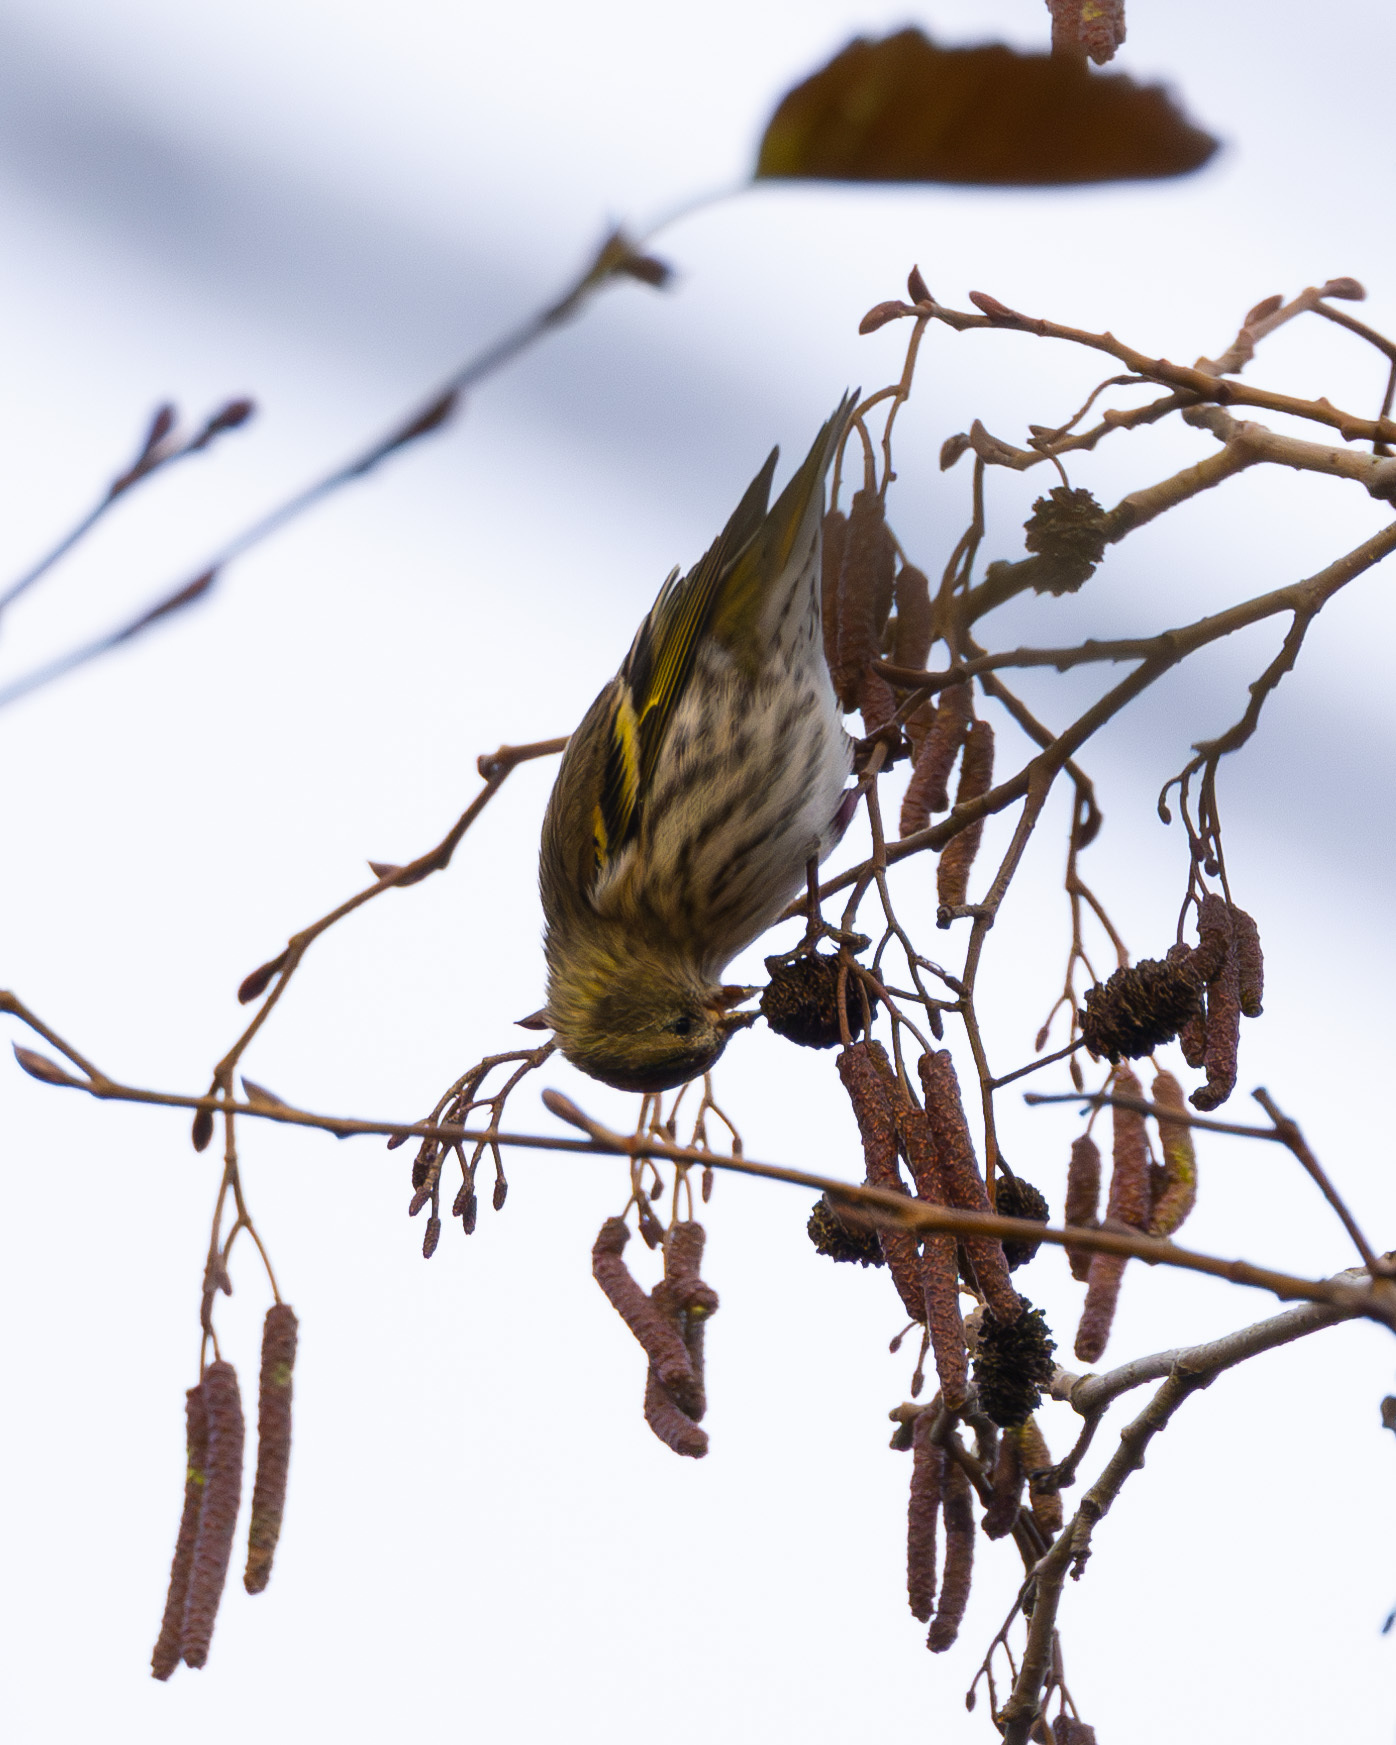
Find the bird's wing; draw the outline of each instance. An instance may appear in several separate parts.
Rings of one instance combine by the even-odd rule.
[[[640,831],[642,798],[653,772],[673,710],[691,677],[696,651],[709,626],[731,567],[754,542],[763,524],[778,452],[774,449],[712,547],[688,575],[671,574],[638,632],[615,683],[607,730],[606,751],[594,822],[598,874],[605,871]]]

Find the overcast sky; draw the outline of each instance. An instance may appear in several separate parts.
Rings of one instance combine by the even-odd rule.
[[[706,1742],[994,1737],[961,1697],[1016,1588],[1010,1550],[983,1544],[961,1644],[933,1659],[904,1603],[905,1459],[885,1447],[910,1372],[887,1279],[815,1258],[800,1191],[722,1180],[709,1210],[711,1455],[676,1461],[641,1422],[641,1356],[589,1278],[590,1241],[626,1198],[621,1164],[518,1154],[507,1208],[421,1262],[403,1153],[244,1123],[245,1182],[303,1336],[288,1521],[267,1595],[229,1587],[206,1671],[148,1677],[180,1501],[184,1390],[197,1378],[197,1296],[218,1165],[191,1152],[182,1115],[79,1102],[0,1065],[8,1202],[0,1243],[7,1377],[4,1705],[21,1740],[443,1737]],[[481,750],[567,732],[618,661],[665,573],[698,557],[774,441],[794,460],[846,386],[894,379],[904,335],[856,336],[857,320],[918,262],[938,297],[961,306],[971,288],[1183,361],[1218,352],[1259,297],[1350,273],[1369,286],[1363,319],[1396,332],[1389,85],[1396,30],[1389,8],[1132,3],[1124,70],[1168,82],[1226,149],[1187,182],[1053,193],[769,187],[702,208],[653,239],[678,276],[666,293],[626,284],[475,394],[459,422],[229,570],[206,605],[0,716],[0,978],[109,1073],[194,1093],[239,1028],[241,976],[363,881],[366,858],[404,860],[438,839],[475,791]],[[692,197],[741,182],[774,101],[852,35],[916,21],[946,39],[1047,40],[1038,0],[849,9],[832,1],[513,8],[338,0],[0,0],[0,470],[5,574],[20,572],[122,466],[161,399],[198,417],[236,393],[258,399],[256,421],[137,495],[3,624],[0,683],[159,597],[257,513],[354,447],[569,279],[611,222],[642,229]],[[1390,1738],[1393,1458],[1377,1405],[1393,1384],[1390,1338],[1348,1327],[1257,1362],[1190,1404],[1127,1490],[1061,1612],[1069,1681],[1102,1740]],[[1298,1117],[1382,1248],[1396,1240],[1382,1087],[1390,1073],[1391,566],[1339,598],[1223,785],[1230,877],[1268,945],[1267,1017],[1243,1037],[1241,1093],[1262,1082]],[[419,1116],[474,1058],[511,1045],[543,992],[533,860],[550,767],[516,773],[444,876],[376,903],[319,944],[246,1064],[251,1076],[304,1106],[390,1119]],[[1252,475],[1131,538],[1078,599],[1004,612],[1001,639],[1146,632],[1310,573],[1382,525],[1387,508],[1337,480]],[[1140,956],[1170,942],[1187,859],[1151,803],[1194,739],[1227,726],[1278,641],[1272,627],[1176,678],[1090,755],[1109,824],[1086,869]],[[937,472],[939,443],[977,417],[1010,441],[1075,409],[1100,366],[1022,337],[932,334],[902,434],[891,514],[905,545],[937,572],[964,523],[968,472]],[[1342,1230],[1284,1156],[1210,1141],[1191,1244],[1317,1275],[1352,1263]],[[718,1078],[753,1156],[857,1177],[857,1140],[830,1066],[761,1032],[738,1039]],[[991,942],[992,1047],[1017,1064],[1057,990],[1066,943],[1059,813]],[[1107,1362],[1210,1335],[1272,1311],[1266,1297],[1133,1268]],[[1317,320],[1266,342],[1254,378],[1374,412],[1384,380],[1373,353]],[[1107,504],[1213,448],[1183,428],[1118,439],[1072,472]],[[1074,1113],[1029,1112],[1006,1098],[1007,1153],[1059,1206]],[[251,1404],[265,1284],[242,1251],[219,1323]],[[1069,1351],[1081,1294],[1055,1254],[1018,1276]],[[1013,556],[1037,476],[994,481],[992,556]],[[621,1123],[630,1102],[550,1065],[545,1079]],[[1050,677],[1023,689],[1058,719],[1090,686]],[[928,865],[905,880],[907,908],[932,938]],[[1055,1453],[1075,1432],[1056,1405],[1042,1419]],[[550,1120],[526,1092],[513,1118],[535,1132]]]

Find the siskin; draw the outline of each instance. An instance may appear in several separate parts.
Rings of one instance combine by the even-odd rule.
[[[582,1071],[618,1089],[649,1092],[672,1088],[710,1069],[733,1033],[756,1016],[732,1010],[751,990],[720,985],[727,963],[772,923],[799,887],[809,862],[835,847],[853,811],[857,792],[844,789],[853,761],[823,650],[819,580],[825,479],[855,400],[847,395],[770,511],[766,508],[779,450],[773,451],[713,546],[687,575],[670,574],[621,667],[570,738],[543,823],[540,868],[548,981],[545,1015],[564,1054]]]

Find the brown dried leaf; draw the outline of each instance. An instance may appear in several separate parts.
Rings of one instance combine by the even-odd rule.
[[[879,41],[859,37],[781,100],[762,138],[755,177],[866,181],[932,181],[975,185],[1042,186],[1174,176],[1197,169],[1213,155],[1218,142],[1187,122],[1162,86],[1141,87],[1124,74],[1092,75],[1077,57],[1024,54],[999,44],[941,49],[917,29],[905,29]]]

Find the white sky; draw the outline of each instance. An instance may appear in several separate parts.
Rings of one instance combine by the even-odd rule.
[[[1014,1591],[1012,1552],[983,1545],[961,1644],[932,1660],[903,1600],[905,1461],[884,1447],[910,1364],[885,1352],[898,1321],[887,1281],[812,1256],[801,1193],[724,1180],[709,1211],[711,1455],[678,1462],[641,1422],[642,1359],[588,1276],[591,1238],[624,1198],[622,1165],[519,1154],[507,1209],[421,1263],[403,1153],[244,1124],[247,1191],[303,1330],[290,1504],[271,1589],[255,1602],[231,1585],[207,1670],[155,1686],[147,1672],[179,1510],[184,1389],[196,1378],[198,1286],[217,1164],[190,1151],[183,1117],[64,1098],[0,1064],[8,1201],[0,1252],[11,1427],[0,1455],[9,1507],[0,1637],[10,1736],[27,1741],[435,1737],[705,1742],[993,1737],[960,1699]],[[1391,12],[1133,1],[1125,69],[1172,82],[1228,149],[1202,176],[1176,185],[1049,194],[768,188],[701,212],[658,239],[681,276],[666,296],[626,286],[476,395],[461,423],[238,565],[201,609],[0,720],[0,979],[114,1075],[194,1092],[238,1029],[240,977],[362,880],[365,858],[404,859],[436,841],[473,792],[479,751],[568,730],[617,661],[664,573],[699,554],[774,440],[795,457],[847,383],[892,379],[902,336],[856,337],[861,312],[900,290],[913,259],[947,302],[973,288],[1183,360],[1218,350],[1256,299],[1347,272],[1368,283],[1364,320],[1396,331],[1396,254],[1389,221]],[[197,416],[235,392],[260,400],[257,422],[135,498],[4,624],[0,682],[158,595],[260,509],[343,454],[566,279],[602,232],[741,177],[775,97],[852,34],[918,20],[948,38],[1046,39],[1036,0],[849,9],[825,2],[474,9],[438,1],[208,0],[0,2],[0,449],[6,573],[18,572],[101,488],[164,396]],[[1393,1371],[1388,1339],[1351,1327],[1255,1363],[1189,1405],[1102,1529],[1087,1577],[1062,1606],[1069,1680],[1102,1739],[1388,1737],[1393,1450],[1376,1413]],[[1394,1240],[1386,1124],[1391,643],[1390,566],[1336,602],[1224,786],[1230,873],[1268,944],[1269,1014],[1243,1037],[1242,1090],[1263,1082],[1299,1118],[1381,1247]],[[416,1115],[542,996],[533,851],[550,771],[516,774],[444,877],[372,906],[318,946],[246,1067],[305,1106],[393,1118]],[[1005,612],[1002,639],[1145,631],[1310,572],[1382,524],[1385,509],[1337,481],[1253,476],[1131,539],[1078,600]],[[1091,754],[1109,824],[1086,869],[1141,956],[1168,943],[1185,863],[1150,802],[1195,739],[1232,721],[1277,639],[1264,631],[1180,678]],[[893,518],[906,543],[937,569],[962,526],[967,473],[936,473],[939,442],[977,415],[1005,438],[1073,409],[1097,367],[1020,338],[934,335],[903,434]],[[1315,1274],[1350,1264],[1342,1231],[1284,1157],[1210,1142],[1191,1243]],[[856,1176],[856,1138],[829,1066],[759,1033],[739,1039],[718,1079],[754,1156]],[[997,1059],[1016,1063],[1054,994],[1065,945],[1060,833],[1047,832],[994,941]],[[1133,1269],[1109,1360],[1219,1332],[1272,1310],[1266,1298]],[[1382,376],[1359,344],[1315,321],[1267,342],[1255,378],[1374,410]],[[1072,474],[1108,502],[1212,447],[1181,430],[1118,440]],[[1073,1117],[1008,1106],[1007,1153],[1058,1205]],[[264,1287],[245,1252],[220,1321],[251,1405]],[[1019,1277],[1069,1350],[1081,1293],[1048,1255]],[[1005,556],[1039,480],[993,481]],[[621,1122],[627,1103],[557,1067],[544,1078]],[[1062,680],[1023,687],[1064,718]],[[1056,1406],[1043,1419],[1055,1452],[1075,1428]]]

